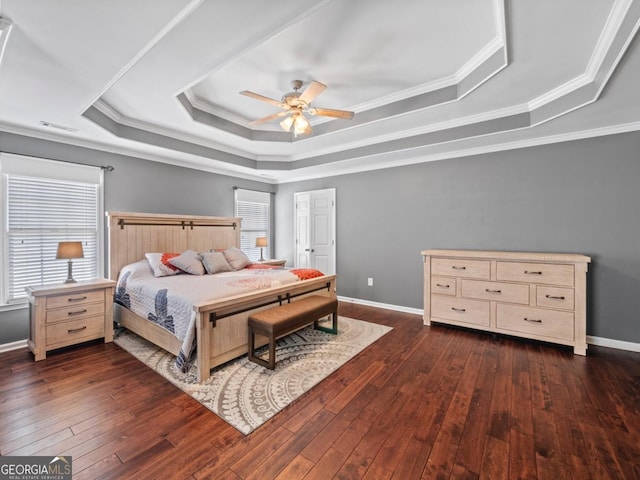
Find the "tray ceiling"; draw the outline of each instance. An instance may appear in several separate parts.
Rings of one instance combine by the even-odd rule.
[[[470,0],[333,1],[239,0],[231,2],[157,0],[85,2],[4,0],[1,5],[0,130],[276,183],[413,163],[639,129],[640,103],[634,81],[640,69],[640,54],[634,38],[640,22],[640,0],[584,0],[542,1]],[[279,100],[295,80],[324,82],[329,88],[315,99],[312,106],[356,111],[353,120],[310,117],[314,135],[296,137],[281,130],[277,121],[251,127],[250,121],[278,112],[278,107],[238,94],[245,89]]]

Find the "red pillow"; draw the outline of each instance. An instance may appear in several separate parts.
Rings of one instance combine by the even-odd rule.
[[[154,276],[158,277],[175,275],[181,271],[179,268],[169,263],[169,260],[180,255],[179,253],[146,253],[145,255],[153,271]]]
[[[323,273],[318,270],[314,269],[304,268],[296,268],[289,270],[293,273],[301,280],[305,280],[320,277],[324,275]]]

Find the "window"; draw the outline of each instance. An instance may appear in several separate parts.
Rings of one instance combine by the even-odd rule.
[[[102,171],[98,168],[11,155],[0,154],[0,171],[2,175],[2,197],[6,207],[1,213],[4,229],[2,238],[4,267],[1,283],[0,305],[24,303],[26,298],[25,286],[62,283],[67,278],[67,261],[55,259],[59,241],[82,241],[84,258],[73,260],[73,277],[77,280],[87,280],[101,275],[102,239]]]
[[[260,247],[256,247],[256,239],[259,237],[266,237],[270,243],[270,227],[271,193],[240,189],[235,189],[235,216],[242,218],[241,226],[240,245],[241,250],[253,261],[258,261],[260,258]],[[263,254],[265,259],[270,259],[270,246],[263,248]]]

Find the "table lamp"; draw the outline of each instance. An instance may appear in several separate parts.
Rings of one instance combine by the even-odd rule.
[[[82,245],[82,242],[76,241],[69,242],[59,242],[57,248],[56,259],[64,259],[68,260],[68,276],[64,283],[76,283],[72,276],[72,259],[83,258],[84,256]]]
[[[263,248],[268,246],[268,241],[267,237],[257,237],[255,246],[260,248],[260,257],[259,261],[264,263],[265,259],[263,257]]]

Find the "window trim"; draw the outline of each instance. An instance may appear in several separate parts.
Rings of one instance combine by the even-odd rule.
[[[3,207],[0,213],[0,220],[2,224],[2,231],[0,235],[0,255],[2,255],[2,263],[7,266],[9,251],[7,227],[9,202],[6,202],[8,192],[7,179],[8,174],[76,182],[93,183],[97,184],[97,198],[98,208],[97,215],[96,264],[98,277],[104,277],[105,266],[104,175],[103,169],[99,167],[77,163],[67,162],[0,152],[0,196],[3,200]],[[4,268],[0,275],[0,312],[15,310],[24,308],[29,304],[27,299],[15,301],[10,303],[7,302],[8,274],[8,268]]]
[[[234,216],[239,217],[238,201],[244,202],[265,203],[260,201],[260,197],[266,198],[269,201],[266,203],[268,215],[267,220],[267,231],[266,235],[268,239],[268,246],[264,247],[264,253],[265,259],[272,259],[273,246],[272,237],[273,211],[273,204],[272,193],[263,191],[247,189],[238,187],[234,187]],[[252,232],[256,230],[245,229],[242,221],[240,231],[240,235],[242,236],[243,231]],[[251,254],[257,247],[252,247],[252,251],[244,253]],[[244,196],[247,198],[238,198]],[[256,262],[259,260],[251,260]]]

